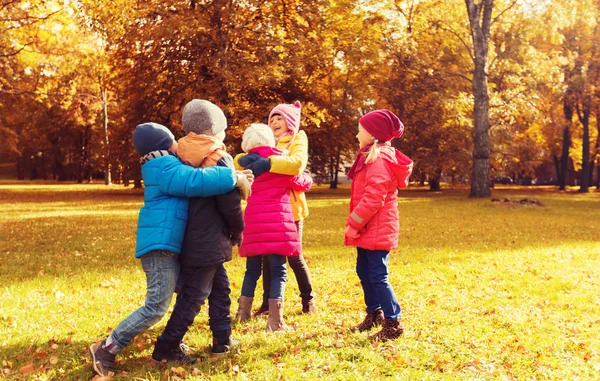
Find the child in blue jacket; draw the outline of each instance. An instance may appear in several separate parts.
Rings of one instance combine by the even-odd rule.
[[[180,254],[188,216],[189,197],[205,197],[228,193],[235,188],[237,181],[242,182],[242,175],[229,168],[224,167],[194,168],[182,163],[176,155],[177,144],[172,133],[164,126],[154,123],[145,123],[137,126],[133,134],[133,142],[142,164],[142,176],[144,183],[144,204],[139,213],[135,257],[140,258],[143,269],[146,274],[147,290],[145,305],[132,313],[118,325],[108,338],[89,347],[94,371],[101,376],[109,376],[115,365],[115,357],[137,335],[143,332],[159,321],[167,312],[175,289],[180,268],[178,256]],[[179,349],[180,362],[185,363],[189,357]]]

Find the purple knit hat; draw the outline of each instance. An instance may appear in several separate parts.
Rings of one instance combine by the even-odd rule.
[[[298,100],[292,104],[278,104],[270,113],[268,119],[270,123],[271,118],[274,114],[278,114],[282,116],[285,120],[289,131],[291,131],[294,135],[298,132],[300,125],[301,108],[301,104]]]

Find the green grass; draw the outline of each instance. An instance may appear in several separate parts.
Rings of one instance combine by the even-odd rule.
[[[405,380],[508,379],[531,380],[597,380],[600,368],[600,194],[557,193],[551,189],[506,188],[494,191],[495,198],[538,198],[545,206],[513,206],[466,198],[467,190],[448,190],[437,194],[418,189],[403,190],[398,204],[401,216],[400,247],[391,254],[390,278],[402,306],[406,334],[390,344],[371,344],[364,333],[350,333],[347,328],[363,319],[362,292],[354,270],[355,250],[343,246],[344,221],[348,211],[349,189],[330,190],[317,187],[308,195],[311,214],[306,222],[304,248],[318,296],[319,314],[302,316],[296,281],[291,274],[287,289],[286,320],[295,330],[282,335],[266,334],[264,317],[235,327],[235,337],[242,341],[239,349],[221,359],[208,358],[210,338],[205,307],[185,339],[203,359],[191,367],[156,365],[149,361],[153,342],[164,326],[166,318],[145,334],[138,336],[119,358],[116,379],[265,380],[325,379],[338,380],[391,379]],[[0,184],[0,357],[3,377],[10,379],[91,379],[91,370],[86,347],[101,338],[144,301],[145,282],[139,261],[133,258],[137,212],[142,202],[141,191],[98,185]],[[227,266],[232,282],[232,309],[235,314],[245,263],[236,255]]]

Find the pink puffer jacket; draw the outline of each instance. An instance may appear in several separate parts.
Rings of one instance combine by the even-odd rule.
[[[413,163],[411,159],[390,146],[382,146],[380,158],[374,162],[366,165],[354,174],[351,189],[350,214],[347,220],[347,224],[357,230],[359,234],[358,238],[345,237],[344,245],[349,246],[355,246],[370,250],[392,250],[398,247],[399,221],[397,203],[397,189],[407,186]]]
[[[299,176],[280,175],[268,172],[257,177],[252,185],[252,192],[248,200],[244,215],[245,228],[243,232],[243,240],[239,250],[240,256],[244,257],[271,254],[275,254],[287,256],[298,256],[301,252],[301,245],[298,232],[295,224],[290,197],[290,189],[300,192],[305,192],[309,190],[312,184],[312,179],[309,174],[304,173]],[[264,158],[274,155],[281,155],[282,151],[273,147],[264,146],[252,149],[248,153],[257,153]]]

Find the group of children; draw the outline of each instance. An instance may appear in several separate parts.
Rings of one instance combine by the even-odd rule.
[[[317,312],[310,273],[302,255],[302,227],[308,211],[305,195],[312,185],[312,179],[305,171],[308,161],[308,141],[306,133],[300,130],[300,103],[278,105],[269,114],[268,124],[253,124],[243,133],[242,152],[233,159],[225,150],[224,141],[227,121],[222,109],[209,101],[194,99],[183,109],[182,124],[186,136],[176,141],[169,129],[156,123],[145,123],[137,126],[133,134],[133,142],[140,159],[144,184],[144,204],[139,213],[135,257],[140,258],[147,282],[146,303],[122,321],[106,339],[89,347],[94,372],[106,377],[115,369],[115,356],[137,336],[156,323],[166,314],[175,292],[177,296],[173,311],[163,331],[156,341],[152,357],[156,361],[174,361],[181,364],[191,364],[197,359],[187,353],[182,340],[204,303],[208,299],[209,326],[214,337],[210,355],[222,355],[238,343],[231,336],[231,293],[229,279],[224,263],[232,259],[232,246],[239,246],[239,255],[246,258],[246,267],[236,319],[241,322],[251,318],[255,290],[262,271],[264,291],[262,304],[254,316],[268,314],[267,329],[274,332],[287,330],[284,320],[284,297],[288,261],[297,278],[304,314]],[[377,110],[363,116],[359,122],[359,153],[348,175],[353,179],[350,213],[346,223],[345,244],[358,247],[356,270],[363,288],[367,314],[363,322],[351,328],[360,332],[382,325],[381,331],[371,337],[376,340],[396,339],[403,331],[400,316],[400,307],[388,279],[389,251],[397,247],[398,233],[397,188],[406,187],[413,161],[389,145],[391,140],[402,135],[404,127],[398,118],[388,110]],[[242,212],[241,199],[247,199],[247,208]]]

